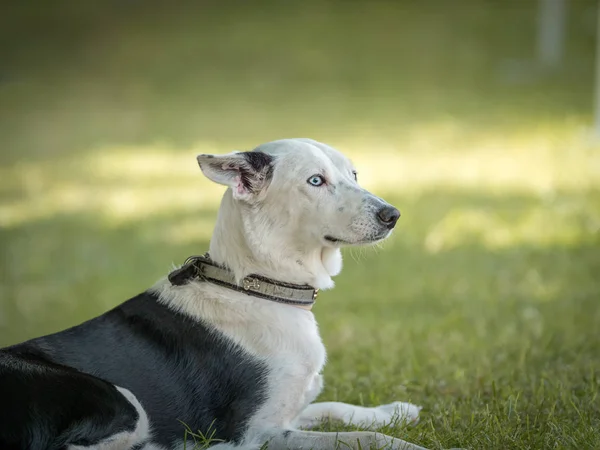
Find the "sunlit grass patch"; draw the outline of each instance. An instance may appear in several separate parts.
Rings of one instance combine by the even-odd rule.
[[[516,139],[512,136],[484,135],[446,143],[444,131],[438,136],[434,125],[431,130],[421,126],[414,134],[417,141],[404,148],[392,141],[370,143],[362,141],[332,143],[346,152],[356,163],[362,185],[374,191],[410,195],[429,189],[467,188],[488,191],[492,194],[536,193],[550,202],[558,190],[583,195],[600,187],[600,156],[574,131],[570,136],[560,129],[554,135],[543,129],[536,134]],[[198,153],[218,153],[233,150],[202,143],[185,148],[176,148],[167,145],[145,146],[109,146],[70,156],[43,160],[25,160],[0,170],[0,192],[5,192],[5,200],[0,207],[0,223],[10,225],[60,214],[81,211],[94,212],[116,222],[169,212],[218,205],[221,188],[202,179],[194,157]],[[427,136],[427,146],[419,144],[419,136]],[[590,221],[592,228],[598,220],[593,214]],[[488,216],[480,220],[492,220]],[[475,220],[476,212],[470,215]]]

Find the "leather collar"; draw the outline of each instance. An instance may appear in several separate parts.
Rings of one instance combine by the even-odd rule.
[[[257,275],[249,275],[243,279],[241,285],[236,282],[234,274],[229,269],[214,262],[207,252],[205,255],[189,257],[181,267],[171,272],[167,277],[172,285],[179,286],[186,284],[193,280],[197,280],[212,283],[256,297],[309,310],[311,310],[317,298],[318,290],[308,285],[300,285],[282,282]]]

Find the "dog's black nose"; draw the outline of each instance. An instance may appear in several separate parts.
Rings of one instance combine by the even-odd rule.
[[[394,207],[390,206],[386,206],[379,210],[377,214],[379,219],[383,224],[387,225],[388,229],[392,229],[395,225],[400,216],[399,210]]]

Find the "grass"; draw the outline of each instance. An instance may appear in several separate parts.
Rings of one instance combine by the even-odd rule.
[[[188,5],[167,9],[157,3],[130,3],[61,2],[52,7],[12,6],[0,31],[11,42],[0,75],[0,346],[71,326],[100,313],[143,290],[188,256],[206,250],[222,190],[202,178],[193,159],[195,153],[239,150],[283,136],[310,136],[335,145],[356,160],[362,184],[399,207],[403,214],[396,234],[380,248],[345,251],[345,267],[334,290],[322,294],[314,310],[329,354],[322,399],[372,405],[403,399],[425,406],[417,427],[390,426],[386,432],[430,448],[517,449],[600,449],[600,309],[600,147],[584,139],[590,118],[593,40],[586,27],[591,2],[572,2],[567,71],[531,84],[507,85],[502,78],[502,60],[529,56],[535,3],[495,4],[462,0],[451,11],[434,2],[354,3],[311,2],[255,8],[238,4],[232,9]]]

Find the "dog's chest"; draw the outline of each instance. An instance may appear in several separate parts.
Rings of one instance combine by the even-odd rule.
[[[243,294],[233,293],[211,285],[195,283],[191,283],[176,290],[164,285],[161,294],[162,299],[186,314],[198,318],[241,349],[250,357],[259,359],[266,368],[266,401],[258,409],[251,422],[281,425],[294,419],[301,410],[319,394],[321,382],[319,374],[325,364],[326,352],[318,331],[318,326],[312,313],[292,306],[278,304],[268,301],[250,299]]]
[[[326,356],[325,349],[318,331],[317,323],[311,313],[288,306],[277,306],[275,309],[264,311],[257,316],[248,312],[243,325],[234,327],[226,326],[218,326],[224,333],[252,355],[261,359],[267,364],[272,378],[286,379],[289,384],[295,379],[311,377],[322,370]]]
[[[326,355],[325,348],[319,335],[317,325],[312,314],[301,314],[291,318],[282,318],[277,324],[273,323],[263,331],[261,338],[252,345],[250,351],[265,361],[268,368],[268,400],[259,410],[251,422],[283,427],[288,426],[308,404],[314,400],[321,391],[322,383],[320,373],[325,363]]]
[[[259,315],[254,315],[259,311],[247,312],[244,323],[236,327],[220,326],[220,330],[250,354],[264,362],[267,368],[267,401],[259,409],[251,421],[264,425],[270,423],[274,426],[287,426],[301,411],[306,405],[314,400],[321,390],[321,380],[320,373],[325,363],[326,352],[318,331],[318,327],[314,317],[311,313],[288,306],[273,305],[276,308],[267,306]]]

